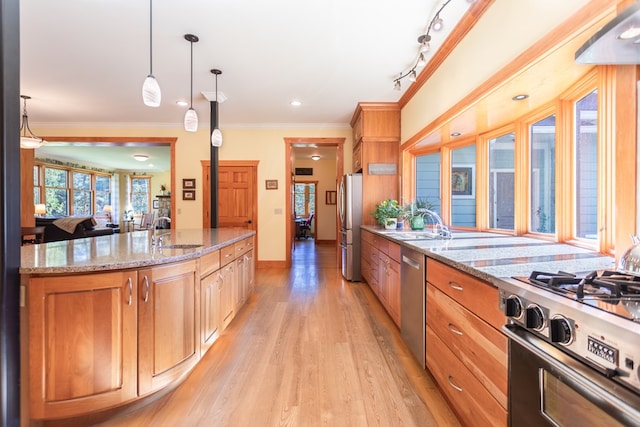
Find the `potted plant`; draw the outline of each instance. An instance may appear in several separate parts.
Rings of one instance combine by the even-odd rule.
[[[423,230],[425,225],[425,216],[429,215],[426,211],[432,210],[434,206],[428,199],[424,198],[419,198],[407,204],[404,209],[406,218],[412,230]]]
[[[379,224],[383,226],[387,229],[395,229],[397,225],[398,218],[402,216],[404,211],[402,207],[397,200],[391,199],[386,199],[377,204],[374,212],[372,213]]]

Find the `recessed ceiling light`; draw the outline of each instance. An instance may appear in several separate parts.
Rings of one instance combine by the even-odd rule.
[[[181,107],[185,107],[189,105],[188,102],[187,102],[183,100],[178,100],[180,101],[176,101],[176,104]]]
[[[312,160],[316,161],[320,159],[322,157],[319,155],[312,155],[311,158]]]
[[[137,154],[133,155],[133,158],[138,161],[143,162],[148,160],[149,156],[140,154]]]
[[[512,100],[517,101],[523,100],[528,98],[530,96],[526,94],[518,94],[512,98]]]
[[[451,132],[451,137],[458,137],[462,135],[462,133],[458,132],[453,132],[452,134]]]
[[[298,100],[292,100],[290,104],[295,107],[301,106],[302,104],[302,102]]]

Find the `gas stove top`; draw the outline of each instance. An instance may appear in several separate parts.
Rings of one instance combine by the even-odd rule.
[[[606,270],[604,271],[594,271],[588,274],[580,276],[571,273],[561,272],[551,273],[536,271],[532,272],[529,277],[513,277],[518,280],[591,306],[617,315],[633,321],[640,322],[640,277],[630,275],[613,271]]]

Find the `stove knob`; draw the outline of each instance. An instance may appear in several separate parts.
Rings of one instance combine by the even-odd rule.
[[[544,314],[542,310],[538,305],[532,304],[526,310],[526,327],[532,329],[536,331],[543,331],[545,324],[545,319]]]
[[[573,328],[571,324],[568,319],[561,315],[554,315],[550,322],[551,341],[555,343],[559,343],[563,345],[568,345],[572,343],[574,338],[574,333]]]
[[[522,317],[523,311],[523,306],[521,301],[519,297],[514,295],[511,295],[505,299],[505,316],[519,319]]]

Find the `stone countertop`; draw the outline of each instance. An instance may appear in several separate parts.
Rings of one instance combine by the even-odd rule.
[[[570,245],[526,237],[520,237],[495,233],[453,231],[453,240],[432,239],[420,240],[415,239],[403,240],[393,236],[399,233],[371,226],[363,226],[362,229],[372,232],[412,249],[419,251],[430,257],[495,285],[516,276],[528,276],[534,270],[550,272],[563,271],[573,273],[586,273],[594,270],[615,269],[615,259],[604,254]]]
[[[33,245],[21,246],[21,266],[19,272],[23,274],[49,274],[89,272],[137,268],[196,258],[254,235],[256,231],[241,229],[214,229],[157,230],[157,236],[163,236],[163,249],[160,251],[151,247],[151,231],[142,231],[62,241]],[[196,248],[180,249],[168,248],[167,245],[196,244],[201,246]]]

